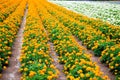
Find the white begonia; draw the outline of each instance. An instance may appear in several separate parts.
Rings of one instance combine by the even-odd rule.
[[[76,11],[76,12],[81,13],[88,16],[88,17],[99,18],[105,21],[108,21],[112,24],[116,25],[120,25],[120,4],[114,4],[106,2],[101,2],[97,1],[93,2],[95,1],[52,1],[55,3],[63,6],[71,10]]]

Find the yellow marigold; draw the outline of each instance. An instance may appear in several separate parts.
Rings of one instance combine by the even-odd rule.
[[[82,74],[81,72],[80,77],[83,78],[84,76],[83,72]]]
[[[87,72],[86,77],[90,77],[90,74],[88,73]]]
[[[52,76],[48,76],[47,78],[48,80],[52,80]]]
[[[113,51],[116,49],[113,47],[109,48]]]
[[[2,74],[0,74],[0,79],[2,76]]]
[[[8,64],[8,61],[6,61],[5,64]]]
[[[120,65],[116,63],[115,66],[118,67]]]
[[[28,68],[24,68],[24,71],[28,71]]]
[[[48,74],[52,75],[54,73],[52,71],[48,71]]]
[[[110,54],[110,57],[113,57],[114,55],[115,54]]]
[[[50,68],[54,68],[56,67],[52,64],[51,63]]]
[[[78,71],[76,72],[78,73],[82,73],[84,71],[80,70]]]
[[[38,72],[43,75],[44,75],[45,71],[41,70],[38,71]]]
[[[6,70],[8,68],[5,66],[3,66],[3,69]]]
[[[103,78],[103,79],[108,80],[109,78],[109,77],[105,75]]]
[[[114,66],[110,66],[110,69],[114,69]]]
[[[30,71],[29,76],[32,77],[37,73],[33,71]]]

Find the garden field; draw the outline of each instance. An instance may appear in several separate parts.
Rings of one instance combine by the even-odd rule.
[[[107,3],[102,5],[108,7],[100,7],[101,3],[96,4],[92,2],[87,3],[83,2],[77,2],[75,1],[71,2],[57,1],[37,0],[1,0],[0,3],[0,80],[120,80],[120,23],[120,13],[119,4],[111,4]],[[93,11],[94,8],[94,13]]]

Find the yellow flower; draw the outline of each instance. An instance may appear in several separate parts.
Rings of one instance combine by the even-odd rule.
[[[39,70],[39,73],[43,75],[44,75],[44,71],[43,70]]]
[[[110,69],[114,69],[114,66],[110,66]]]
[[[110,57],[113,57],[114,55],[115,54],[110,54]]]
[[[52,71],[48,71],[48,74],[52,75],[54,73]]]
[[[53,69],[56,67],[52,64],[51,63],[50,68],[54,68]]]
[[[76,72],[81,73],[84,71],[80,70]]]
[[[52,76],[48,76],[47,78],[48,80],[52,80]]]
[[[115,66],[118,67],[120,65],[116,63]]]
[[[92,69],[89,67],[87,67],[86,70],[89,71]]]
[[[86,77],[90,77],[90,74],[88,73],[87,72]]]
[[[2,45],[3,44],[0,44],[0,48]]]
[[[80,77],[83,78],[84,76],[83,72],[82,74],[81,72]]]
[[[28,71],[28,68],[24,68],[24,71]]]
[[[2,76],[2,74],[0,74],[0,79]]]
[[[74,80],[74,77],[73,76],[69,76],[70,80]]]
[[[113,47],[109,48],[113,51],[116,49]]]
[[[6,70],[8,68],[5,66],[3,66],[3,69]]]
[[[32,77],[37,73],[33,71],[30,71],[29,76]]]
[[[108,76],[105,75],[103,78],[103,79],[108,80],[109,79]]]
[[[6,61],[5,64],[8,64],[8,61]]]
[[[75,80],[80,80],[80,78],[76,78]]]

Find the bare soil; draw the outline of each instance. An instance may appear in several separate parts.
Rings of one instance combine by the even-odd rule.
[[[62,63],[61,65],[58,61],[58,57],[57,54],[54,50],[54,49],[53,45],[54,47],[53,43],[49,42],[51,51],[50,50],[50,55],[54,60],[54,62],[53,63],[60,72],[59,76],[57,80],[67,80],[65,74],[63,72],[63,68],[64,70]]]

